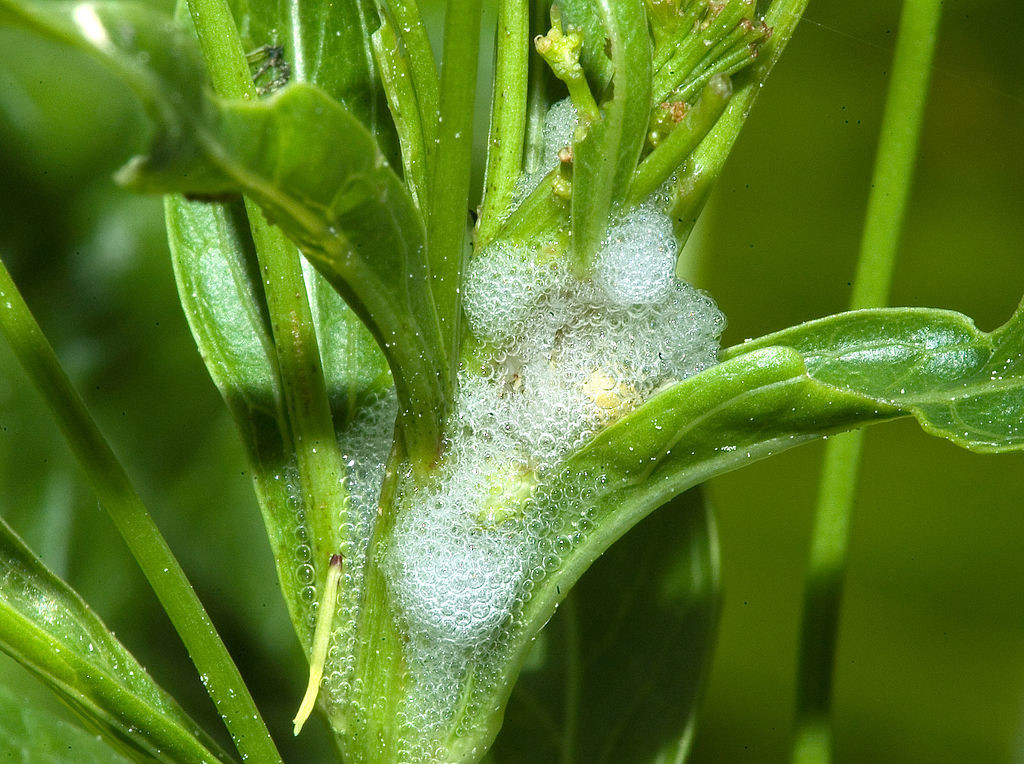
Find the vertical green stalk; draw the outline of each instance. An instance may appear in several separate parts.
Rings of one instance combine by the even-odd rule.
[[[243,759],[261,762],[282,761],[238,670],[186,576],[131,483],[129,477],[62,368],[58,358],[0,260],[0,327],[36,388],[42,394],[62,430],[68,444],[90,482],[100,502],[123,537],[184,644]]]
[[[500,4],[498,23],[494,81],[490,127],[483,195],[478,226],[478,243],[483,247],[496,235],[511,203],[515,183],[522,170],[527,111],[528,64],[530,51],[529,34],[529,0],[508,0]]]
[[[344,548],[341,525],[335,518],[348,499],[343,482],[344,468],[336,437],[308,295],[297,248],[280,230],[269,223],[255,204],[246,199],[246,207],[265,291],[285,401],[303,494],[314,562],[322,579],[327,575],[327,560]],[[253,98],[256,93],[235,24],[226,0],[189,0],[188,4],[215,91],[224,97]],[[309,635],[301,635],[307,648]]]
[[[937,39],[942,0],[904,0],[891,79],[887,96],[850,308],[882,307],[888,300],[897,247],[911,185],[935,45]],[[831,760],[831,735],[829,719],[843,577],[848,551],[850,518],[854,502],[864,433],[852,432],[832,439],[826,446],[805,588],[804,609],[798,670],[798,707],[792,760],[800,764]]]
[[[441,324],[442,334],[448,344],[453,380],[457,361],[460,309],[459,290],[466,242],[474,109],[481,17],[481,0],[450,0],[446,7],[436,154],[434,158],[427,222],[427,241],[433,293]]]

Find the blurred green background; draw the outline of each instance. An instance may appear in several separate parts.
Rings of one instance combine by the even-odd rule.
[[[131,100],[86,60],[0,29],[0,252],[126,465],[236,656],[288,760],[315,760],[331,747],[323,723],[311,724],[295,747],[288,722],[302,693],[306,668],[284,612],[244,462],[226,413],[206,374],[178,306],[163,234],[160,200],[127,196],[110,181],[110,173],[144,143],[145,128]],[[853,529],[835,683],[837,761],[1024,762],[1024,456],[978,456],[923,435],[913,423],[898,422],[869,431]],[[730,320],[727,344],[845,308],[856,255],[899,12],[894,0],[815,0],[756,107],[686,256],[693,281],[713,294]],[[1024,12],[1018,0],[948,0],[944,15],[915,184],[895,278],[893,303],[956,308],[989,330],[1008,318],[1024,290]],[[709,489],[720,524],[725,604],[693,761],[784,761],[790,735],[800,590],[821,449],[815,444],[715,480]],[[0,512],[55,569],[76,587],[159,680],[213,729],[219,726],[176,638],[117,535],[84,484],[45,409],[0,341]],[[41,703],[54,702],[31,676],[2,658],[0,683]]]

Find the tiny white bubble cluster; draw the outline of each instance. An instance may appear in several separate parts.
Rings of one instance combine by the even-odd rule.
[[[363,593],[369,543],[376,522],[379,497],[387,459],[391,447],[398,406],[396,397],[392,391],[363,408],[354,420],[339,436],[339,445],[347,474],[345,482],[348,498],[347,518],[341,530],[348,543],[341,551],[344,559],[342,578],[328,657],[324,672],[323,693],[331,705],[356,700],[359,694],[351,692],[357,651],[355,643],[356,625]],[[309,624],[312,631],[315,608]],[[350,708],[351,713],[361,709]]]

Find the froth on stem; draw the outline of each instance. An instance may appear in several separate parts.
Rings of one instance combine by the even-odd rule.
[[[343,569],[343,557],[339,554],[334,554],[331,558],[322,597],[319,603],[313,641],[309,678],[306,691],[294,720],[294,735],[298,735],[313,710],[322,678],[330,640],[331,628],[333,623],[339,585]]]

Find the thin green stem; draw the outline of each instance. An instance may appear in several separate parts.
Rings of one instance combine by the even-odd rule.
[[[285,404],[302,489],[313,559],[321,564],[316,576],[325,580],[328,571],[322,563],[340,550],[346,549],[347,538],[342,537],[342,524],[335,519],[347,502],[347,492],[344,485],[345,470],[335,431],[313,319],[299,254],[294,244],[276,227],[269,224],[256,204],[246,199],[246,207],[263,281]],[[310,634],[302,634],[303,643],[308,646]]]
[[[941,0],[904,0],[891,78],[887,96],[850,309],[877,307],[887,304],[897,249],[911,186],[941,11]],[[844,571],[848,554],[850,520],[855,500],[863,436],[859,431],[833,438],[826,446],[807,573],[799,666],[797,724],[792,760],[797,763],[830,761],[831,757],[831,734],[829,719]]]
[[[727,75],[715,75],[706,85],[698,101],[668,135],[641,163],[637,169],[630,187],[630,203],[635,204],[646,198],[677,170],[712,128],[726,107],[733,91],[731,81]]]
[[[388,13],[393,20],[393,28],[408,56],[412,85],[415,91],[427,154],[428,175],[432,173],[432,159],[435,153],[440,109],[439,83],[436,64],[426,28],[422,20],[416,0],[377,0],[377,6],[382,18]]]
[[[263,282],[284,396],[310,533],[313,559],[321,562],[320,579],[325,580],[328,573],[322,562],[346,547],[335,513],[346,505],[347,493],[344,487],[344,466],[337,442],[308,293],[297,248],[279,229],[268,222],[256,204],[246,199],[246,207]],[[256,93],[230,10],[225,0],[189,0],[189,6],[215,91],[225,97],[251,97]],[[301,635],[304,646],[309,647],[311,634]]]
[[[447,4],[440,92],[440,109],[436,155],[433,167],[427,224],[428,254],[431,272],[432,289],[441,324],[442,334],[448,345],[454,380],[461,310],[459,292],[466,243],[474,110],[481,16],[481,0],[452,0]]]
[[[478,244],[482,247],[493,238],[509,210],[516,181],[522,171],[527,112],[528,65],[530,48],[529,37],[529,0],[508,0],[500,5],[497,32],[496,58],[490,129],[483,195],[478,224]]]
[[[29,377],[45,399],[100,502],[120,532],[179,635],[243,758],[261,762],[281,762],[280,756],[238,670],[186,576],[131,483],[129,477],[75,389],[5,267],[0,260],[0,326]]]

